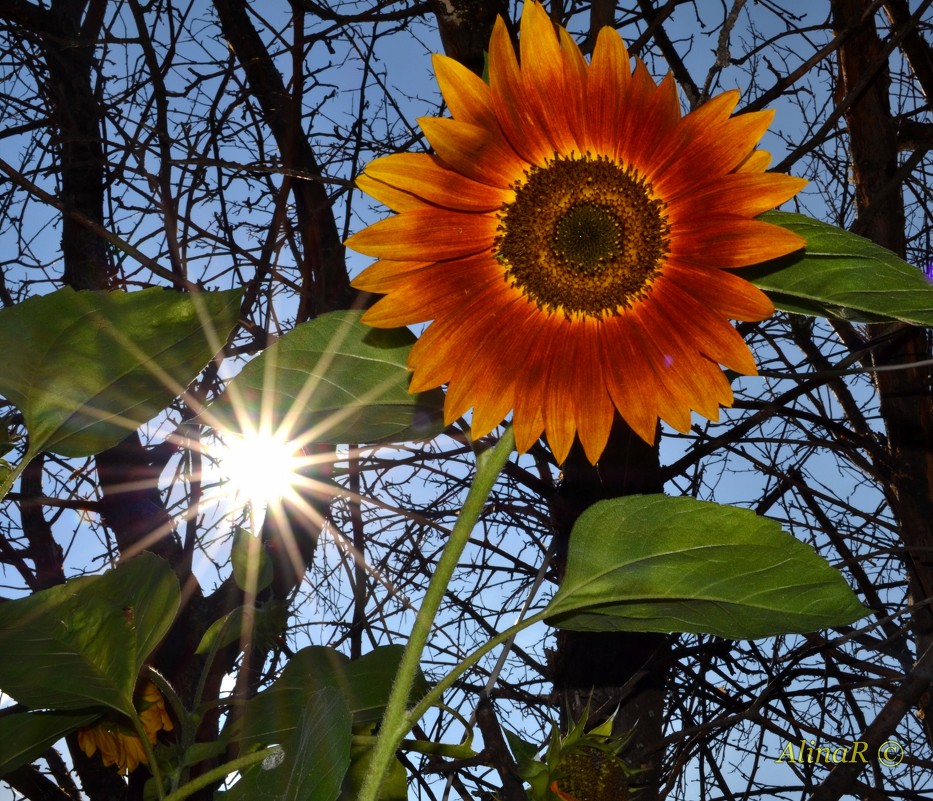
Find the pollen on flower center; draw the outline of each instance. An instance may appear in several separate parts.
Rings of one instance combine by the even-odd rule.
[[[586,203],[573,206],[555,222],[552,238],[554,256],[563,262],[568,271],[591,276],[599,274],[607,262],[622,254],[622,225],[610,209]]]
[[[648,182],[633,169],[624,167],[605,156],[556,156],[543,167],[531,166],[522,180],[513,186],[515,198],[501,207],[494,249],[507,281],[520,290],[542,310],[599,317],[617,314],[647,294],[669,248],[670,231],[663,202],[653,196]]]

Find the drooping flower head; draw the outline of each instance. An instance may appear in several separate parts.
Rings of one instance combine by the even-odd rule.
[[[133,771],[141,764],[148,764],[148,759],[141,740],[126,722],[105,719],[94,726],[82,729],[77,732],[78,745],[89,758],[99,750],[105,766],[116,765],[122,775]],[[159,731],[170,731],[174,728],[171,719],[166,711],[164,698],[152,682],[148,681],[142,686],[136,705],[139,710],[139,717],[150,743],[154,745]]]
[[[683,117],[671,76],[656,85],[640,59],[633,70],[623,41],[611,28],[601,30],[589,65],[565,29],[554,27],[540,4],[527,1],[520,21],[520,67],[502,19],[496,23],[489,46],[489,84],[450,58],[435,55],[434,70],[452,118],[423,118],[418,121],[435,154],[398,154],[375,160],[356,181],[362,189],[398,213],[349,238],[349,247],[379,259],[354,281],[357,288],[385,295],[363,317],[370,326],[389,327],[432,321],[411,352],[412,392],[448,384],[445,412],[448,424],[473,407],[472,436],[484,436],[512,411],[517,449],[524,452],[544,433],[558,462],[564,461],[576,434],[593,463],[603,453],[616,410],[642,439],[653,443],[659,417],[679,431],[689,430],[691,409],[713,420],[734,397],[719,364],[746,375],[757,373],[751,352],[728,320],[758,321],[774,312],[762,291],[727,270],[786,255],[806,244],[798,235],[754,218],[791,198],[806,181],[765,171],[770,155],[755,148],[774,115],[768,111],[731,116],[739,93],[727,91]]]

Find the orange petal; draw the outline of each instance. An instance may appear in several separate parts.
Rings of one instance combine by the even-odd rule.
[[[573,444],[576,431],[574,405],[575,364],[580,357],[580,350],[584,343],[581,339],[581,323],[554,316],[551,322],[553,329],[551,333],[551,354],[548,367],[546,390],[544,394],[544,410],[545,430],[548,444],[558,464],[563,463]]]
[[[687,267],[671,261],[664,266],[664,274],[702,304],[718,310],[727,318],[744,321],[756,321],[765,319],[774,313],[774,307],[768,296],[755,286],[744,279],[722,270]]]
[[[638,58],[629,86],[629,93],[626,100],[626,112],[615,121],[614,149],[609,151],[616,159],[634,166],[646,175],[651,175],[656,151],[663,148],[664,144],[670,140],[681,120],[676,84],[670,74],[657,86],[643,62]]]
[[[760,136],[748,142],[744,140],[737,147],[733,141],[722,142],[723,128],[730,120],[729,115],[739,100],[739,93],[733,89],[711,99],[681,119],[678,125],[659,144],[652,156],[651,162],[643,167],[661,197],[675,197],[699,175],[724,174],[747,157]],[[727,162],[730,158],[734,160],[730,167],[712,169],[713,165]],[[728,156],[720,154],[724,148]],[[705,160],[700,163],[701,154]]]
[[[527,360],[521,374],[517,377],[515,393],[515,409],[513,415],[513,424],[516,440],[516,449],[521,453],[527,451],[539,438],[544,428],[544,412],[548,389],[548,372],[558,350],[554,329],[554,319],[539,316],[534,319],[538,324],[536,330],[529,328],[529,347]]]
[[[670,317],[677,312],[668,306],[662,315],[659,303],[649,301],[650,297],[637,306],[632,321],[641,338],[641,345],[646,358],[667,391],[659,399],[659,412],[661,417],[679,431],[688,431],[690,424],[690,409],[697,408],[702,414],[718,407],[717,399],[708,397],[709,387],[697,363],[706,360],[694,349],[687,349],[679,338],[676,324]]]
[[[409,389],[411,393],[426,391],[446,384],[452,377],[455,363],[452,358],[456,355],[456,342],[442,335],[438,336],[436,332],[441,328],[441,321],[436,321],[425,329],[412,347],[408,360],[408,368],[413,371]],[[445,403],[445,418],[447,410]]]
[[[412,260],[430,258],[441,260],[474,254],[492,247],[496,234],[497,220],[493,215],[469,214],[437,209],[425,209],[406,212],[380,221],[350,237],[345,244],[358,252],[375,257],[397,260]]]
[[[719,125],[729,120],[740,99],[740,92],[734,89],[725,92],[710,99],[684,116],[684,131],[692,129],[702,130]]]
[[[481,436],[488,432],[504,418],[505,412],[498,411],[507,406],[506,412],[514,406],[514,385],[517,376],[521,374],[527,361],[540,311],[523,297],[517,296],[511,302],[496,309],[494,322],[487,332],[482,344],[482,357],[485,361],[484,380],[477,380],[474,395],[476,402],[473,424],[474,436]],[[500,404],[492,397],[504,392],[508,398],[508,405],[504,397]],[[508,320],[510,335],[503,332],[502,320]]]
[[[429,154],[412,153],[393,155],[375,160],[366,167],[364,175],[445,208],[468,211],[494,211],[514,196],[513,192],[476,182],[449,168],[437,158]]]
[[[474,408],[471,423],[471,436],[474,441],[488,434],[505,419],[513,407],[513,401],[514,391],[512,386],[507,384],[500,384],[495,392],[477,399]]]
[[[732,268],[759,263],[785,255],[806,247],[806,240],[787,229],[758,220],[748,220],[722,215],[693,222],[680,222],[671,237],[671,259],[700,266]]]
[[[658,282],[652,294],[658,294],[658,303],[668,311],[664,316],[670,320],[682,342],[689,342],[691,347],[713,361],[747,375],[757,375],[757,368],[753,357],[746,343],[731,324],[716,312],[699,303],[672,281],[664,280]]]
[[[459,366],[463,359],[462,350],[481,337],[483,333],[496,327],[501,317],[499,311],[515,297],[510,290],[503,293],[504,281],[494,288],[474,293],[462,306],[458,314],[445,316],[435,321],[419,338],[413,346],[408,359],[408,367],[415,371],[411,384],[411,391],[418,392],[446,383],[459,372]]]
[[[622,38],[612,28],[604,27],[598,35],[587,80],[587,147],[598,153],[614,153],[616,124],[619,118],[624,114],[626,93],[630,79],[629,56]]]
[[[357,176],[354,182],[359,189],[395,212],[402,212],[425,208],[427,205],[424,200],[398,188],[376,180],[364,173]]]
[[[742,172],[719,176],[705,184],[698,185],[676,198],[666,197],[670,217],[677,220],[682,213],[687,218],[697,219],[722,215],[744,215],[755,217],[780,205],[795,195],[807,184],[807,180],[783,174]]]
[[[572,135],[579,147],[580,152],[585,152],[587,139],[586,134],[586,99],[588,75],[588,67],[581,51],[567,31],[561,27],[558,31],[564,65],[564,109]]]
[[[448,402],[460,410],[460,416],[470,405],[474,407],[470,433],[475,440],[486,435],[505,418],[514,406],[514,384],[524,365],[528,348],[527,338],[523,336],[510,337],[493,320],[465,346],[458,360],[459,371],[451,381],[448,390]],[[517,331],[524,331],[528,313],[538,311],[521,298],[516,298],[513,303],[496,310],[495,318],[507,317]]]
[[[603,376],[611,398],[618,411],[635,433],[651,445],[655,440],[658,418],[658,399],[665,390],[647,361],[641,341],[634,328],[631,314],[607,319],[600,329],[605,370]]]
[[[771,161],[771,155],[767,151],[761,150],[756,150],[741,164],[736,169],[737,172],[762,172],[766,171]]]
[[[463,260],[437,263],[429,268],[412,272],[395,284],[389,296],[380,300],[363,315],[363,323],[377,327],[398,327],[440,318],[448,314],[456,316],[465,305],[473,300],[477,294],[490,290],[500,290],[503,279],[501,268],[495,260],[484,254]]]
[[[460,173],[478,182],[505,189],[524,174],[528,164],[503,138],[500,132],[445,118],[426,117],[418,120],[426,137],[442,161]]]
[[[481,127],[492,129],[497,125],[489,87],[482,79],[460,63],[453,59],[436,53],[433,57],[433,64],[438,84],[448,108],[455,119]]]
[[[524,87],[524,95],[547,135],[551,151],[567,154],[581,149],[570,128],[565,103],[554,103],[554,97],[566,98],[564,62],[559,41],[552,22],[542,6],[536,3],[530,3],[525,6],[521,19],[520,41],[522,82]]]
[[[541,122],[533,112],[523,85],[522,77],[505,23],[500,16],[495,23],[489,46],[489,77],[494,109],[502,131],[511,146],[527,162],[542,166],[554,153],[554,149],[547,139],[541,126]]]
[[[714,125],[701,129],[697,127],[695,120],[690,120],[690,115],[684,119],[685,125],[685,135],[689,137],[689,141],[682,151],[682,158],[690,164],[693,174],[704,174],[708,175],[731,172],[746,161],[772,121],[774,114],[772,110],[741,114],[729,119],[720,125]]]
[[[402,280],[411,273],[419,271],[431,266],[434,262],[412,261],[379,260],[371,265],[350,282],[354,288],[373,293],[387,293]]]
[[[615,414],[615,408],[612,402],[604,375],[609,366],[605,364],[606,355],[602,348],[600,333],[604,323],[587,317],[578,324],[576,333],[581,338],[573,365],[575,374],[572,384],[574,395],[574,413],[577,433],[589,461],[595,465],[605,448]]]

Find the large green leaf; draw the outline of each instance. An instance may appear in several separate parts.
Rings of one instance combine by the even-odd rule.
[[[49,295],[33,297],[0,311],[0,347],[5,365],[0,373],[0,393],[22,411],[33,451],[44,450],[67,456],[87,456],[113,446],[168,405],[212,358],[237,320],[240,290],[195,295],[154,288],[132,293],[76,291],[66,287]]]
[[[324,688],[338,689],[345,699],[355,725],[380,721],[404,650],[402,646],[383,646],[353,661],[334,649],[322,646],[308,646],[297,652],[290,660],[274,683],[249,702],[232,736],[243,744],[268,745],[280,742],[297,726],[296,710],[300,710],[306,697]],[[424,677],[419,675],[412,693],[413,697],[420,697],[428,690]]]
[[[401,441],[435,436],[442,428],[443,395],[439,390],[412,395],[408,391],[410,376],[405,364],[415,337],[406,329],[377,330],[361,323],[359,312],[333,312],[296,327],[246,365],[242,371],[230,381],[221,397],[206,410],[204,417],[213,424],[236,430],[284,430],[288,436],[300,431],[303,441],[331,443]]]
[[[905,262],[889,251],[861,237],[834,226],[797,214],[771,211],[760,218],[798,233],[808,241],[806,249],[783,258],[734,271],[767,293],[777,308],[790,312],[868,322],[899,320],[924,326],[933,326],[933,286],[921,270]]]
[[[351,746],[350,763],[343,781],[339,801],[357,801],[365,782],[366,775],[372,762],[373,746],[369,744]],[[376,801],[406,801],[409,797],[406,766],[396,757],[383,776]],[[376,724],[368,724],[354,728],[353,733],[371,737],[376,733]]]
[[[335,801],[339,795],[342,781],[350,762],[351,720],[344,697],[334,688],[327,687],[306,695],[302,705],[294,711],[295,727],[275,743],[282,747],[282,752],[245,771],[231,790],[223,794],[224,801]]]
[[[572,531],[566,572],[560,588],[547,609],[554,626],[578,630],[603,631],[610,630],[706,633],[734,639],[750,639],[785,633],[807,632],[850,623],[867,614],[841,575],[809,547],[783,531],[778,523],[746,510],[687,498],[651,495],[626,497],[597,503],[580,516]]]
[[[81,713],[39,712],[22,712],[0,716],[0,777],[19,767],[30,763],[39,757],[57,741],[74,730],[88,725],[100,717],[100,710]]]
[[[178,581],[167,562],[145,551],[103,575],[79,578],[27,597],[0,604],[0,653],[12,657],[0,659],[0,689],[31,709],[84,710],[91,706],[105,706],[133,715],[132,693],[143,663],[170,627],[179,607],[180,595]]]
[[[340,783],[351,764],[349,741],[352,725],[359,727],[380,721],[404,650],[402,646],[383,646],[353,661],[330,647],[310,646],[300,650],[290,660],[272,686],[249,701],[232,731],[225,732],[224,737],[237,740],[242,748],[282,744],[285,748],[284,770],[278,778],[291,774],[289,754],[304,748],[308,709],[315,709],[324,692],[338,694],[347,713],[346,730],[335,726],[330,733],[338,739],[342,750],[345,733],[348,750],[339,752],[340,773],[335,787],[327,783],[328,792],[334,790],[331,801],[340,793]],[[243,775],[252,777],[240,792],[246,795],[231,795],[240,785],[224,796],[225,801],[245,801],[268,774],[256,768]],[[344,793],[353,786],[368,758],[368,748],[357,749],[353,756],[353,773],[347,777]],[[385,801],[392,801],[398,794],[399,783],[404,787],[404,771],[397,765],[384,794]],[[428,687],[420,673],[412,692],[413,698],[422,696]],[[313,766],[317,758],[305,754],[302,770],[324,770]],[[324,730],[312,730],[313,736],[321,736]],[[337,756],[329,754],[328,759],[335,761]]]

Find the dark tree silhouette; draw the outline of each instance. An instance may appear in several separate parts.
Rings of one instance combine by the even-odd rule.
[[[442,50],[479,74],[497,13],[517,39],[516,3],[463,0],[245,3],[240,0],[0,0],[0,300],[6,308],[57,289],[244,289],[239,321],[217,360],[157,419],[91,460],[45,455],[29,465],[0,516],[0,593],[8,599],[38,592],[146,550],[167,559],[183,587],[184,609],[151,661],[189,705],[196,696],[225,700],[200,722],[199,742],[216,740],[223,716],[271,681],[301,646],[326,643],[357,659],[377,645],[402,642],[473,474],[474,456],[463,420],[432,441],[389,448],[320,446],[308,474],[315,488],[264,521],[260,538],[275,567],[271,585],[254,599],[236,587],[228,559],[233,526],[209,502],[210,431],[196,419],[198,403],[212,399],[243,362],[307,319],[372,302],[349,287],[365,261],[344,251],[342,240],[386,213],[355,190],[352,180],[375,156],[426,149],[415,118],[445,113],[430,73],[430,52]],[[781,314],[738,328],[755,351],[762,378],[735,380],[736,406],[681,436],[664,427],[658,446],[648,447],[618,419],[606,455],[594,468],[577,445],[559,467],[543,442],[507,464],[452,583],[422,667],[435,680],[519,616],[542,607],[561,580],[571,527],[582,511],[600,499],[660,491],[744,506],[776,520],[840,569],[872,616],[839,630],[737,643],[704,636],[571,633],[536,627],[465,674],[413,734],[420,739],[457,744],[475,726],[477,756],[466,759],[405,752],[410,798],[526,798],[503,728],[540,744],[588,710],[593,724],[614,715],[642,799],[921,799],[933,788],[933,352],[928,331],[904,324],[865,324]],[[582,2],[553,0],[545,7],[590,52],[599,28],[614,25],[655,76],[673,72],[685,111],[732,87],[742,90],[740,110],[777,109],[769,140],[775,169],[810,179],[794,209],[860,233],[923,269],[930,264],[933,60],[930,0]],[[143,798],[145,767],[125,779],[79,749],[73,735],[35,762],[0,777],[17,799],[119,801]],[[274,634],[222,647],[199,688],[206,659],[194,651],[210,624],[243,604],[288,610]],[[900,766],[775,762],[788,743],[869,744],[869,753],[890,738],[904,745]],[[23,418],[8,404],[0,412],[15,463],[22,451]],[[194,769],[202,773],[223,760],[217,754]]]

